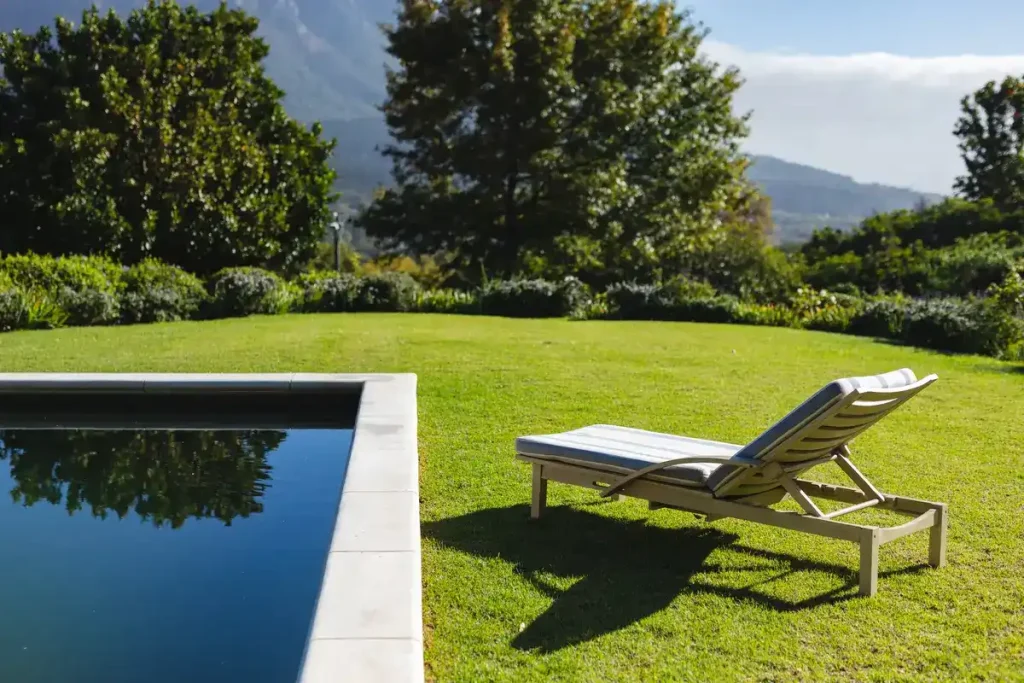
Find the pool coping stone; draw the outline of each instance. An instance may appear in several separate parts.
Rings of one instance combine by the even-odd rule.
[[[114,392],[173,393],[199,391],[224,392],[361,391],[345,480],[319,593],[298,677],[299,683],[325,683],[339,681],[422,683],[424,679],[422,629],[421,549],[419,512],[416,374],[354,374],[284,373],[262,374],[97,373],[0,373],[0,393],[38,392]]]

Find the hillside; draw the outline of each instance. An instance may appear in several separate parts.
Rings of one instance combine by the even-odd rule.
[[[388,59],[378,25],[392,20],[396,4],[390,0],[232,0],[231,5],[241,7],[261,18],[260,34],[271,44],[268,73],[286,92],[286,104],[291,114],[303,120],[322,120],[327,136],[338,138],[337,164],[341,177],[338,183],[347,203],[357,205],[368,200],[374,187],[389,180],[389,165],[376,148],[386,143],[389,137],[376,106],[384,99],[384,66]],[[847,229],[874,212],[913,207],[917,203],[935,201],[938,196],[890,186],[858,183],[849,177],[767,156],[755,156],[750,178],[761,185],[773,201],[773,215],[777,223],[776,238],[783,243],[804,240],[814,228],[826,225]],[[32,30],[60,15],[75,21],[91,0],[4,0],[0,5],[0,32],[15,29]],[[123,12],[142,5],[146,0],[97,0],[100,6]],[[220,0],[193,0],[202,10],[214,8]]]
[[[777,228],[776,234],[781,242],[804,241],[814,229],[827,225],[840,229],[852,228],[865,218],[875,213],[915,207],[920,204],[932,204],[942,199],[940,195],[878,184],[860,183],[847,176],[809,166],[785,161],[772,156],[752,155],[752,163],[747,176],[761,186],[772,199],[773,215]]]

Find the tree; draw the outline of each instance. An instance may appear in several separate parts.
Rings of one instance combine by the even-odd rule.
[[[996,81],[991,81],[971,95],[960,100],[962,113],[954,129],[967,173],[955,180],[954,188],[961,196],[972,201],[990,198],[1001,208],[1021,208],[1024,204],[1024,81],[1008,75],[997,88]]]
[[[0,35],[0,229],[0,251],[58,254],[103,253],[130,265],[152,256],[202,274],[228,266],[251,265],[291,270],[312,258],[328,221],[333,173],[328,163],[334,144],[320,140],[319,123],[308,129],[287,116],[281,104],[283,93],[263,74],[268,45],[255,36],[258,20],[223,4],[210,14],[166,0],[152,0],[125,18],[89,9],[78,27],[63,19],[30,35],[17,32]]]
[[[388,98],[382,109],[396,143],[384,151],[392,159],[395,188],[381,192],[359,221],[389,252],[451,253],[456,267],[469,276],[509,276],[525,271],[591,273],[592,278],[630,276],[675,268],[697,234],[715,230],[719,215],[741,191],[739,181],[747,162],[738,154],[738,141],[746,132],[745,117],[733,116],[730,97],[741,84],[734,70],[721,70],[698,53],[704,32],[666,2],[656,4],[635,0],[404,0],[396,26],[386,29],[390,53],[401,66],[388,74]]]
[[[272,430],[223,431],[39,430],[0,430],[0,461],[8,460],[13,483],[12,499],[29,507],[41,501],[56,505],[62,503],[70,515],[88,505],[93,515],[104,519],[111,511],[121,519],[131,512],[157,526],[181,527],[187,519],[215,518],[229,526],[236,517],[245,518],[263,511],[262,494],[269,485],[270,468],[265,459],[287,438],[284,432]]]

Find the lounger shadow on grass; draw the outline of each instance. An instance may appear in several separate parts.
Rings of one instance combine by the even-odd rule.
[[[422,525],[422,534],[448,548],[485,558],[499,557],[516,565],[516,571],[553,599],[551,606],[512,640],[512,646],[521,650],[556,651],[621,629],[669,607],[683,593],[708,593],[761,604],[779,611],[797,611],[840,602],[857,597],[858,574],[852,567],[806,560],[737,544],[737,536],[705,525],[668,529],[648,525],[645,521],[625,521],[566,506],[550,507],[544,519],[530,522],[528,505],[484,510]],[[724,587],[694,578],[718,573],[724,569],[708,561],[710,555],[721,547],[751,556],[750,570],[764,571],[766,563],[779,564],[784,568],[769,579],[753,581],[742,587]],[[837,577],[840,584],[827,592],[794,601],[781,600],[759,590],[764,584],[779,581],[799,581],[800,572],[826,573]],[[563,591],[541,580],[544,573],[564,577],[583,577]],[[923,567],[910,567],[885,574],[918,572]],[[728,573],[742,572],[744,567],[724,567]]]

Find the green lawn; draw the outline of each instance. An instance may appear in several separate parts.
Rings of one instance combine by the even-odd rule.
[[[0,336],[0,371],[293,371],[416,372],[419,378],[427,675],[438,681],[527,681],[1024,680],[1024,374],[1019,367],[977,357],[951,357],[844,336],[780,329],[684,324],[505,320],[409,315],[303,316],[133,327],[14,333]],[[728,519],[708,526],[691,515],[665,510],[649,513],[641,502],[599,503],[593,493],[552,483],[547,518],[529,523],[530,471],[512,458],[514,437],[607,422],[743,443],[832,377],[888,371],[908,365],[920,376],[935,371],[941,380],[854,444],[854,460],[881,489],[950,504],[949,566],[939,571],[925,567],[927,533],[883,546],[878,597],[856,598],[856,546]]]

